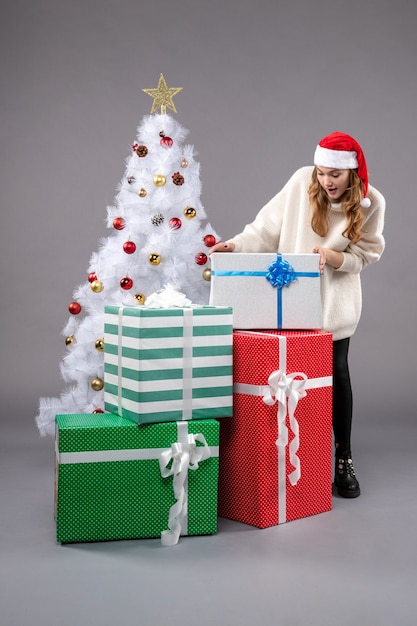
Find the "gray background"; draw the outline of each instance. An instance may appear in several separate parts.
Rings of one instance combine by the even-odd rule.
[[[110,624],[127,617],[151,624],[161,623],[166,613],[178,619],[179,607],[187,606],[185,582],[193,615],[203,612],[200,623],[241,624],[265,623],[296,624],[359,623],[414,624],[415,543],[411,525],[417,509],[408,489],[415,489],[416,277],[413,264],[416,224],[415,198],[417,127],[416,5],[406,0],[315,0],[239,0],[152,0],[1,0],[0,51],[1,91],[1,241],[1,486],[2,544],[0,605],[6,617],[1,624]],[[52,518],[53,442],[39,437],[34,424],[39,396],[56,396],[63,388],[58,366],[64,351],[62,332],[74,287],[84,281],[90,255],[108,232],[105,226],[106,206],[112,203],[138,125],[153,103],[141,88],[155,87],[162,71],[169,86],[184,88],[175,98],[178,122],[190,130],[188,142],[195,146],[201,166],[202,200],[212,225],[224,239],[239,231],[300,165],[310,164],[317,140],[336,129],[357,137],[369,162],[370,182],[387,197],[386,251],[381,261],[363,273],[365,311],[351,347],[351,365],[355,396],[355,445],[366,493],[355,503],[335,499],[334,512],[263,532],[221,520],[219,536],[184,540],[177,548],[160,552],[152,541],[63,548],[55,545]],[[148,598],[160,588],[166,590],[153,610]],[[199,579],[208,594],[202,601]]]

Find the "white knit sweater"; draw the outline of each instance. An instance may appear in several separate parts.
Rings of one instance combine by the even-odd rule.
[[[371,186],[367,189],[371,205],[368,209],[362,209],[364,214],[363,237],[358,243],[353,244],[342,233],[347,225],[341,203],[333,203],[330,208],[328,233],[322,238],[311,229],[311,210],[308,193],[313,167],[308,165],[296,171],[280,192],[261,209],[254,221],[246,226],[241,234],[235,236],[228,241],[235,244],[235,252],[253,253],[268,252],[293,253],[311,253],[314,247],[323,247],[332,249],[343,253],[344,260],[341,266],[336,270],[326,264],[321,284],[323,315],[323,328],[333,333],[334,340],[350,337],[354,333],[360,318],[362,306],[360,271],[369,264],[378,261],[384,249],[385,244],[382,232],[384,224],[385,200],[381,193]]]

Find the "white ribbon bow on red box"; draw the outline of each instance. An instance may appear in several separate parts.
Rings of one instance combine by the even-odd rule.
[[[307,395],[305,388],[307,377],[304,373],[298,372],[290,374],[286,374],[280,370],[276,370],[269,375],[268,382],[268,387],[263,399],[264,403],[270,406],[278,402],[277,418],[278,422],[278,438],[276,441],[277,448],[285,448],[288,444],[288,429],[286,425],[287,403],[288,398],[288,412],[291,430],[294,436],[289,447],[290,457],[290,461],[295,470],[287,476],[292,486],[297,483],[301,476],[301,467],[300,460],[297,454],[300,442],[299,433],[299,425],[295,415],[295,411],[299,400]]]

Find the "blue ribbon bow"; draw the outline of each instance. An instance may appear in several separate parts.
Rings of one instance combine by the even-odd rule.
[[[270,282],[272,286],[282,290],[282,287],[288,287],[292,282],[297,280],[297,276],[295,271],[293,267],[287,261],[282,259],[279,254],[277,259],[269,266],[266,275],[266,279]]]

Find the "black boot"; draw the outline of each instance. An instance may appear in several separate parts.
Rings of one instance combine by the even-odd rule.
[[[344,451],[336,449],[335,462],[335,473],[334,482],[338,495],[347,498],[354,498],[360,496],[360,486],[355,474],[350,450],[344,450]]]

